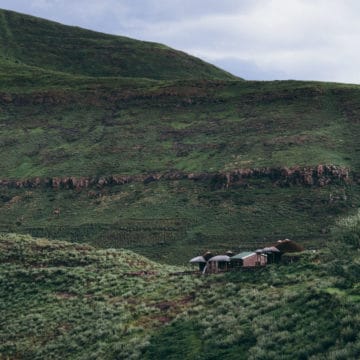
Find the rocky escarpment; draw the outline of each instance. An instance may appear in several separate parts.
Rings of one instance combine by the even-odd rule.
[[[138,87],[136,82],[132,83],[122,84],[121,88],[113,89],[97,84],[89,84],[84,86],[76,91],[67,89],[37,90],[30,92],[0,92],[0,106],[14,105],[19,106],[39,105],[84,104],[90,104],[96,106],[102,106],[105,104],[112,104],[145,101],[157,101],[161,107],[163,103],[174,103],[177,105],[188,105],[196,103],[217,102],[222,102],[223,100],[218,98],[214,91],[221,89],[224,85],[223,81],[201,80],[189,83],[185,82],[177,82],[176,85],[170,85],[161,87],[147,88]]]
[[[121,88],[109,90],[108,87],[97,84],[91,84],[85,85],[80,89],[73,91],[68,89],[36,90],[29,92],[4,92],[0,91],[0,105],[4,106],[11,105],[21,106],[38,105],[81,104],[90,104],[96,106],[101,106],[110,104],[125,103],[143,101],[154,101],[160,106],[167,104],[175,104],[178,106],[185,106],[197,104],[212,103],[222,103],[228,100],[227,96],[223,97],[219,94],[225,85],[230,83],[219,80],[200,80],[189,83],[185,81],[177,81],[176,85],[170,84],[166,86],[143,88],[141,86],[137,88],[136,83],[130,84],[122,84]],[[293,101],[299,98],[316,98],[324,93],[320,87],[309,86],[309,87],[294,90],[268,91],[259,92],[249,90],[236,99],[237,102],[250,105],[258,103],[269,103],[281,100]],[[238,82],[234,82],[234,87]]]
[[[277,186],[317,186],[321,187],[329,184],[340,183],[349,183],[357,179],[356,174],[352,174],[348,168],[332,165],[318,165],[313,167],[298,167],[256,168],[246,168],[238,169],[226,172],[206,173],[188,173],[176,171],[161,173],[156,173],[133,175],[114,175],[98,177],[69,177],[37,178],[19,180],[9,179],[0,180],[0,187],[19,188],[35,188],[44,187],[56,189],[74,189],[78,190],[90,188],[102,188],[108,186],[122,185],[130,183],[139,182],[146,184],[156,181],[164,180],[173,181],[179,180],[202,181],[207,182],[214,188],[225,188],[237,185],[247,185],[250,180],[263,179],[267,179]]]

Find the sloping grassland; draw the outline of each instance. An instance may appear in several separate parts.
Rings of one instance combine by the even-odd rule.
[[[239,79],[197,59],[162,45],[86,31],[11,12],[0,11],[0,358],[9,359],[285,359],[360,359],[359,324],[359,279],[360,199],[359,182],[360,86],[312,82],[250,82]],[[191,257],[208,249],[216,252],[250,250],[286,237],[301,242],[307,249],[297,263],[270,265],[265,268],[206,276],[184,273],[190,268],[182,266]]]
[[[290,237],[311,247],[322,247],[329,240],[329,229],[338,217],[355,211],[359,204],[359,143],[360,87],[355,85],[295,81],[251,82],[237,79],[201,61],[162,46],[70,27],[11,12],[0,11],[0,38],[0,230],[94,244],[98,246],[129,248],[163,262],[184,262],[194,254],[210,248],[215,251],[252,249],[280,238]]]

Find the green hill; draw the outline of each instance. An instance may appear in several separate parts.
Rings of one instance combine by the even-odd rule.
[[[7,11],[0,11],[0,359],[320,359],[360,359],[359,310],[360,169],[359,152],[360,85],[289,81],[257,82],[243,81],[197,59],[161,45],[87,31]],[[265,268],[206,276],[189,274],[188,259],[209,249],[215,252],[254,250],[281,238],[293,238],[307,249],[295,263],[269,265]]]
[[[238,80],[208,64],[161,46],[70,27],[7,11],[1,11],[0,104],[0,230],[81,242],[85,241],[101,247],[129,248],[157,260],[170,263],[182,263],[194,254],[209,248],[220,252],[230,249],[249,250],[281,238],[293,238],[311,247],[322,247],[328,240],[330,228],[339,217],[354,212],[360,203],[358,184],[359,162],[359,143],[360,87],[356,85],[295,81],[253,82]],[[122,68],[112,57],[123,59],[128,64]],[[176,60],[167,56],[169,51],[176,55]]]
[[[0,56],[13,62],[71,74],[101,77],[108,76],[138,77],[156,79],[199,79],[203,78],[210,79],[234,79],[234,76],[196,58],[179,51],[174,50],[164,45],[134,40],[129,38],[98,33],[80,28],[66,26],[38,18],[0,9]]]

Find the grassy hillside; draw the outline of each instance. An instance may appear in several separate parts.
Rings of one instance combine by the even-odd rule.
[[[220,252],[228,249],[249,250],[281,238],[293,238],[309,247],[322,247],[329,239],[329,230],[339,216],[355,212],[360,202],[358,182],[360,166],[359,145],[360,87],[355,85],[297,81],[251,82],[238,80],[211,66],[162,46],[70,27],[7,11],[0,11],[0,20],[0,196],[0,230],[73,241],[89,242],[96,246],[128,248],[162,262],[182,263],[194,254],[210,248]],[[335,169],[331,175],[319,175],[323,168]]]
[[[359,169],[357,135],[359,131],[357,112],[360,106],[360,86],[298,82],[183,82],[161,83],[146,81],[126,81],[121,79],[93,80],[87,78],[55,78],[50,88],[32,89],[31,85],[23,90],[9,86],[3,89],[1,120],[3,125],[1,131],[3,150],[7,153],[6,160],[1,162],[2,177],[25,178],[33,176],[84,176],[118,174],[134,174],[155,171],[180,170],[190,172],[213,171],[225,171],[242,168],[328,164],[345,165],[355,170]],[[41,79],[35,82],[36,86],[41,86]]]
[[[359,142],[360,86],[312,82],[245,82],[199,60],[161,45],[87,31],[7,11],[0,11],[0,359],[292,359],[360,359],[360,287],[359,283],[360,181]],[[291,238],[302,243],[307,249],[296,263],[271,265],[261,269],[206,276],[189,274],[188,259],[210,248],[215,252],[253,250],[281,238]]]
[[[235,186],[228,189],[212,189],[209,182],[193,182],[188,180],[170,181],[165,180],[147,184],[139,183],[113,186],[100,189],[92,188],[79,191],[75,189],[0,189],[0,231],[13,231],[79,242],[87,242],[100,247],[128,248],[162,262],[173,263],[183,263],[198,253],[211,249],[218,252],[248,250],[252,250],[282,238],[290,237],[303,242],[306,247],[321,248],[328,242],[329,229],[340,215],[351,212],[360,205],[360,199],[357,187],[332,185],[321,188],[295,186],[289,187],[274,187],[270,180],[253,181],[249,187]]]
[[[254,178],[228,185],[214,178],[195,180],[187,179],[192,174],[224,174],[241,169],[311,166],[330,164],[349,168],[351,178],[359,172],[358,150],[360,91],[358,86],[335,84],[299,82],[263,82],[185,81],[164,82],[111,78],[94,80],[88,77],[71,78],[45,75],[22,89],[9,80],[2,90],[0,142],[2,151],[0,166],[2,178],[20,180],[54,177],[87,177],[97,179],[111,175],[132,176],[139,180],[122,185],[100,186],[96,184],[83,188],[57,189],[27,186],[19,189],[0,188],[1,229],[75,241],[88,241],[99,246],[126,247],[158,260],[183,262],[197,252],[212,248],[220,252],[229,248],[245,250],[286,237],[305,242],[306,246],[319,247],[327,241],[329,228],[340,215],[354,211],[359,205],[359,191],[356,178],[348,183],[338,182],[322,187],[306,184],[284,186],[269,178]],[[176,180],[144,181],[149,174],[179,174]],[[23,74],[25,78],[32,80],[32,75]],[[60,214],[54,214],[54,209],[60,209]]]
[[[139,41],[124,37],[103,34],[79,28],[67,26],[26,15],[0,9],[0,56],[15,63],[39,67],[44,69],[80,75],[99,76],[112,76],[135,77],[158,79],[214,78],[219,79],[234,79],[232,75],[198,59],[160,44]]]
[[[358,275],[360,263],[359,251],[344,242],[332,242],[329,250],[315,253],[311,252],[304,253],[300,262],[287,265],[272,265],[260,271],[231,273],[210,276],[174,275],[184,268],[159,265],[128,251],[120,250],[97,250],[89,246],[9,234],[0,234],[0,311],[2,319],[0,353],[2,358],[37,359],[204,359],[224,358],[229,359],[348,359],[358,359],[360,355],[359,324],[360,297]],[[342,222],[335,233],[348,237],[351,232]],[[351,218],[344,221],[358,224],[358,219]]]

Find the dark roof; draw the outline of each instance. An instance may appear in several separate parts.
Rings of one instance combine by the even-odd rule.
[[[288,239],[283,239],[285,240],[278,240],[273,246],[277,248],[280,252],[284,253],[291,252],[299,252],[304,251],[304,248],[299,244],[293,241]]]

